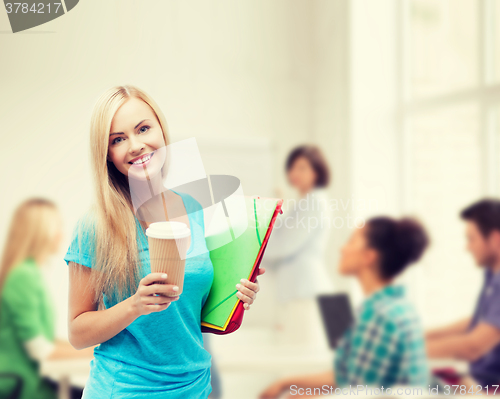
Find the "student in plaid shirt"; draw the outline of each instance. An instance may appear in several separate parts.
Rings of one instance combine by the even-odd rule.
[[[370,296],[362,305],[355,325],[348,330],[340,342],[335,356],[336,386],[359,385],[369,385],[388,387],[398,385],[422,386],[428,384],[429,372],[425,354],[424,335],[419,319],[413,307],[404,297],[404,287],[388,285]]]
[[[282,392],[302,393],[307,395],[325,393],[321,390],[329,386],[338,388],[361,385],[376,388],[388,388],[402,385],[427,387],[430,381],[430,373],[427,361],[424,334],[419,318],[413,306],[405,298],[404,288],[393,284],[393,280],[409,265],[419,259],[427,246],[428,238],[424,229],[416,220],[408,218],[397,220],[387,217],[379,217],[368,220],[365,226],[355,231],[343,249],[339,269],[342,274],[355,276],[361,285],[366,297],[359,310],[355,321],[340,340],[335,358],[334,372],[328,371],[320,374],[285,378],[274,383],[261,394],[260,399],[278,398]]]

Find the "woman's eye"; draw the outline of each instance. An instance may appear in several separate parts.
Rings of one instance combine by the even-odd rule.
[[[148,131],[151,128],[148,126],[142,126],[139,130],[140,133],[144,133]]]
[[[112,145],[113,145],[118,143],[122,141],[123,139],[122,137],[118,137],[114,139],[113,138]]]

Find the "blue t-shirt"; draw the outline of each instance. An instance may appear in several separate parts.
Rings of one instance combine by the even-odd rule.
[[[141,316],[114,337],[95,348],[89,377],[83,395],[83,399],[140,398],[156,399],[197,398],[207,398],[211,391],[210,376],[211,356],[204,348],[200,323],[202,307],[206,300],[213,281],[213,267],[206,247],[202,207],[193,197],[184,193],[178,193],[181,197],[188,213],[191,232],[191,244],[186,257],[184,287],[179,299],[171,304],[166,310]],[[65,259],[92,268],[93,249],[82,232],[83,246],[79,251],[77,227]],[[147,238],[141,225],[137,220],[137,238],[139,254],[142,263],[141,278],[151,272]],[[104,306],[108,308],[115,305],[117,301],[104,296]]]
[[[499,329],[500,329],[500,272],[494,273],[486,269],[484,283],[475,311],[471,324],[469,330],[475,328],[481,321]],[[489,352],[477,360],[470,364],[470,370],[472,375],[478,383],[483,386],[500,384],[500,343]]]

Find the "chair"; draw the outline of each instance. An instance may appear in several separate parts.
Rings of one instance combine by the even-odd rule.
[[[18,375],[10,373],[0,373],[0,379],[2,379],[13,380],[14,384],[14,388],[13,389],[8,395],[5,399],[19,399],[21,395],[23,384],[23,380]]]

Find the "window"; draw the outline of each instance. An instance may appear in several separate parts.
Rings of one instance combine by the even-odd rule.
[[[419,216],[427,227],[431,236],[432,244],[420,266],[405,278],[409,285],[427,325],[436,325],[470,315],[475,303],[483,276],[465,249],[464,225],[459,218],[459,211],[472,202],[486,195],[500,195],[500,0],[408,0],[402,2],[400,31],[400,107],[399,130],[402,134],[402,164],[404,182],[401,186],[404,212]]]

